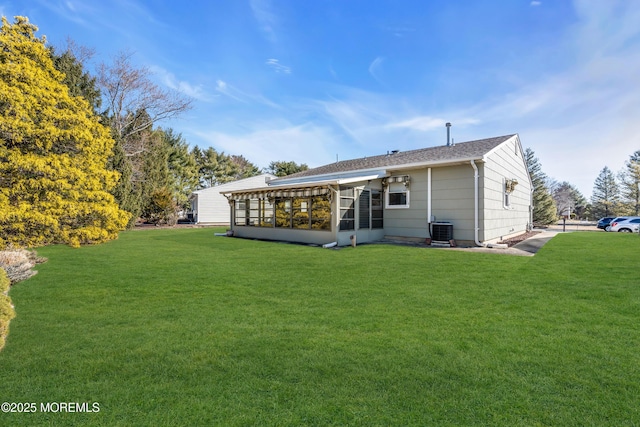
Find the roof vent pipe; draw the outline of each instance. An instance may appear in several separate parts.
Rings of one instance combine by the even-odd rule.
[[[447,133],[447,146],[451,146],[450,137],[450,133],[451,123],[449,122],[446,123]]]

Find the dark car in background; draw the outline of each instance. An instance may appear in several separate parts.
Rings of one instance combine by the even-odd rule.
[[[598,221],[597,226],[598,229],[606,229],[606,228],[615,217],[603,217]]]

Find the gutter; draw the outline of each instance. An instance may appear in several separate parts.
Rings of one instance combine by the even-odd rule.
[[[474,241],[477,246],[490,248],[505,249],[509,246],[505,244],[493,243],[487,244],[479,241],[479,172],[474,160],[471,160],[470,163],[474,170]]]

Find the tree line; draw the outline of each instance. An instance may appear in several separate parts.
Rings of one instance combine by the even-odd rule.
[[[568,182],[559,182],[549,177],[542,171],[542,167],[533,150],[525,149],[525,158],[534,189],[533,194],[533,224],[544,225],[555,223],[559,218],[563,217],[594,220],[603,217],[630,215],[640,216],[640,150],[633,153],[625,163],[624,169],[615,175],[606,165],[595,180],[590,202],[585,198],[577,188]]]
[[[36,246],[54,243],[82,244],[102,242],[116,237],[118,232],[139,220],[174,223],[178,213],[188,207],[188,197],[194,190],[256,175],[263,172],[243,156],[220,152],[211,147],[191,147],[180,133],[159,126],[162,121],[179,115],[191,108],[192,100],[177,92],[164,89],[155,84],[148,68],[134,66],[131,53],[121,53],[110,63],[100,63],[93,75],[86,68],[94,52],[71,41],[62,49],[47,46],[45,37],[36,37],[37,28],[25,17],[15,17],[13,24],[3,17],[0,32],[0,246]],[[273,161],[265,171],[281,176],[307,169],[307,165],[284,161]]]

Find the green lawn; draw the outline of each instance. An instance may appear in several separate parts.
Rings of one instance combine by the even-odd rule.
[[[60,246],[41,249],[38,254],[50,258],[35,277],[14,287],[10,293],[17,310],[4,351],[0,352],[0,402],[36,402],[38,413],[0,413],[0,425],[232,426],[237,425],[370,425],[639,426],[640,414],[640,237],[615,233],[569,233],[556,236],[534,258],[372,244],[335,250],[213,236],[214,229],[127,231],[116,242],[78,249]],[[41,413],[40,402],[98,402],[99,413]]]

